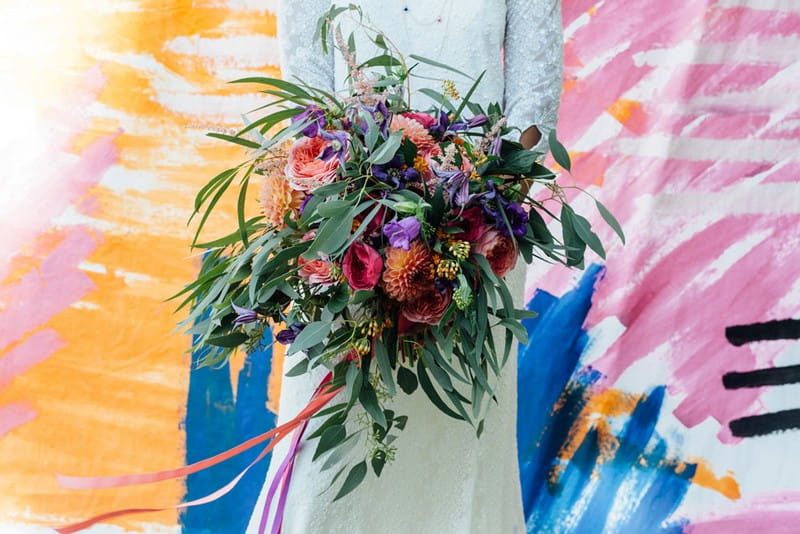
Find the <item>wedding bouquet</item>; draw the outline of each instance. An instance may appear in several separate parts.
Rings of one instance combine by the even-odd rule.
[[[468,75],[428,58],[403,55],[383,33],[366,25],[358,7],[333,8],[319,20],[318,34],[326,54],[330,39],[349,65],[348,92],[336,95],[305,83],[268,78],[246,78],[236,82],[258,84],[274,99],[262,108],[269,111],[234,135],[208,134],[248,149],[246,161],[213,177],[196,195],[194,216],[202,213],[193,245],[205,251],[198,278],[177,295],[192,309],[184,323],[206,356],[201,365],[219,364],[240,348],[251,351],[264,341],[266,329],[277,328],[274,339],[302,357],[285,375],[294,377],[320,368],[324,375],[306,407],[294,418],[227,451],[185,467],[151,473],[104,477],[58,477],[64,488],[108,488],[180,478],[206,469],[261,444],[266,444],[245,472],[267,455],[277,442],[294,432],[291,446],[269,489],[261,532],[273,497],[282,485],[274,522],[278,530],[299,442],[312,416],[322,422],[306,439],[319,439],[312,457],[323,459],[320,470],[339,466],[330,487],[348,470],[334,498],[341,498],[361,483],[370,467],[378,477],[397,451],[393,443],[408,419],[391,409],[390,400],[400,392],[411,394],[419,387],[437,410],[473,426],[479,438],[493,389],[516,339],[526,344],[526,331],[519,321],[534,314],[516,308],[503,277],[519,262],[547,261],[582,267],[587,246],[604,258],[604,249],[588,220],[572,210],[554,172],[540,164],[541,155],[507,138],[513,131],[505,122],[502,106],[471,101],[483,75],[474,79],[465,95],[459,95],[452,80],[441,80],[441,90],[419,89],[433,103],[429,109],[413,109],[410,103],[412,72],[421,62],[468,79]],[[198,244],[199,234],[220,200],[238,179],[238,226],[229,236]],[[358,23],[380,52],[359,64],[352,34],[346,42],[334,21],[346,11],[358,15]],[[111,517],[157,509],[135,508],[107,513],[57,530],[67,534]],[[260,215],[247,219],[245,208],[252,181],[260,182]],[[162,510],[202,505],[229,492],[245,473],[210,495]],[[551,131],[548,142],[554,159],[565,170],[571,169],[567,152]],[[605,207],[596,201],[600,214],[624,242],[621,227]],[[344,462],[362,436],[368,445],[353,466]]]
[[[338,465],[360,436],[366,436],[370,445],[355,465],[340,466],[336,479],[349,467],[335,499],[347,494],[365,478],[369,464],[377,476],[395,453],[393,442],[408,420],[386,406],[400,390],[408,395],[420,387],[435,408],[474,427],[479,438],[494,385],[515,341],[528,342],[521,320],[534,314],[516,308],[503,278],[518,262],[549,261],[582,268],[586,246],[604,257],[603,248],[589,221],[571,208],[554,172],[539,163],[541,155],[511,140],[501,105],[471,101],[482,75],[462,97],[451,80],[441,80],[441,91],[420,89],[433,103],[430,109],[412,109],[410,99],[414,64],[425,63],[458,76],[469,76],[428,58],[402,55],[381,32],[362,26],[381,53],[363,61],[356,61],[354,39],[345,40],[333,21],[348,8],[334,8],[319,21],[319,36],[327,52],[329,34],[349,66],[349,92],[335,95],[302,82],[250,77],[236,82],[260,85],[274,100],[263,107],[270,111],[234,135],[208,134],[245,147],[248,152],[246,161],[215,176],[197,195],[194,214],[201,215],[198,235],[224,193],[238,181],[238,227],[228,237],[193,245],[206,250],[199,276],[181,294],[192,308],[186,322],[197,343],[211,348],[203,363],[213,366],[241,347],[250,350],[261,344],[266,329],[276,327],[275,340],[303,358],[285,374],[294,377],[323,365],[328,371],[308,410],[274,437],[296,428],[300,434],[310,416],[325,418],[308,439],[318,438],[314,458],[324,457],[321,470]],[[244,211],[252,183],[260,182],[260,215],[247,219]],[[571,161],[552,131],[548,142],[555,161],[569,171]],[[623,237],[618,224],[599,202],[600,215]],[[560,234],[553,234],[547,221],[560,221]]]

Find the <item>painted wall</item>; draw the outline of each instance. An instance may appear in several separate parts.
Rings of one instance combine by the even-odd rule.
[[[800,32],[800,6],[791,0],[711,0],[696,2],[563,0],[567,63],[559,134],[574,153],[573,178],[608,204],[624,225],[630,241],[584,273],[534,266],[529,273],[530,306],[541,314],[528,324],[532,343],[520,353],[519,439],[525,503],[531,532],[792,532],[800,514],[800,464],[795,453],[800,411],[797,380],[800,357],[800,291],[800,95],[800,61],[795,53]],[[201,1],[5,0],[0,19],[0,157],[4,163],[0,205],[0,531],[46,532],[45,526],[125,507],[170,505],[200,495],[236,470],[232,465],[180,482],[89,492],[61,489],[54,474],[94,475],[149,471],[171,467],[223,450],[273,422],[264,404],[277,397],[280,355],[254,354],[220,370],[191,371],[190,339],[173,330],[177,317],[164,299],[192,277],[199,263],[187,248],[192,230],[185,225],[194,192],[215,171],[238,159],[239,153],[203,136],[208,129],[236,127],[240,112],[258,106],[259,99],[223,82],[252,73],[278,74],[273,0],[207,0]],[[130,531],[239,532],[231,516],[247,514],[264,473],[253,471],[227,500],[201,511],[152,513],[112,521]],[[231,226],[230,211],[211,224],[216,230]],[[578,207],[591,212],[587,199],[577,198]]]

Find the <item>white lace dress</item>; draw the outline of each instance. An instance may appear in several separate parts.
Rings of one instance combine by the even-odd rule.
[[[371,472],[356,490],[335,503],[331,502],[344,477],[339,479],[332,490],[325,492],[336,469],[320,472],[320,462],[310,462],[316,441],[300,445],[288,495],[282,533],[287,534],[362,534],[522,533],[526,530],[522,509],[516,442],[516,354],[510,357],[496,390],[498,405],[492,402],[480,440],[467,423],[450,418],[437,410],[419,387],[411,396],[399,390],[392,407],[398,414],[409,415],[408,424],[396,442],[396,460],[386,465],[380,479]],[[523,130],[534,124],[545,134],[556,125],[562,70],[562,34],[560,0],[368,0],[359,3],[373,25],[385,32],[406,55],[416,54],[440,61],[474,76],[487,71],[473,101],[504,102],[509,124]],[[330,7],[330,0],[284,0],[278,16],[284,78],[296,77],[318,87],[343,89],[345,67],[340,57],[325,56],[313,38],[317,18]],[[287,421],[304,408],[325,371],[318,367],[314,376],[283,377],[278,424]],[[261,494],[247,532],[257,532],[269,484],[291,445],[288,438],[276,447]],[[517,306],[523,306],[525,266],[522,262],[506,277]],[[452,78],[463,95],[472,82],[432,67],[422,66],[418,73],[438,78]],[[363,60],[374,55],[374,45],[356,36],[356,53]],[[416,94],[411,98],[416,107],[428,107],[424,96]],[[300,354],[288,357],[283,369],[292,369]],[[434,83],[415,78],[412,90]],[[314,419],[305,432],[311,433],[321,421]],[[363,455],[364,449],[357,446],[353,452]],[[351,29],[343,22],[345,38]],[[545,150],[545,140],[536,149]]]

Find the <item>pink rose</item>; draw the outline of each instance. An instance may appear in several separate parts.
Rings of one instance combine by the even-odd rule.
[[[492,270],[497,276],[502,277],[517,265],[518,252],[513,241],[510,237],[503,236],[498,230],[491,228],[484,232],[480,237],[474,246],[472,252],[476,254],[480,254],[486,257]]]
[[[379,253],[373,248],[363,243],[354,243],[347,249],[342,262],[342,269],[345,277],[351,286],[357,290],[368,290],[373,289],[378,282],[380,278],[383,267],[383,261]]]
[[[335,284],[337,280],[331,276],[331,262],[319,259],[309,261],[299,258],[298,261],[301,266],[298,273],[306,281],[311,284],[318,285],[325,287]]]
[[[402,114],[403,116],[417,121],[427,129],[434,125],[436,122],[435,118],[425,113],[417,112],[406,112]]]
[[[452,297],[450,289],[443,294],[432,288],[420,297],[412,301],[404,303],[401,309],[401,316],[413,323],[422,323],[432,325],[438,325],[442,317],[451,303]]]
[[[463,231],[452,235],[456,239],[469,241],[471,243],[476,243],[481,236],[489,229],[484,222],[484,217],[482,209],[477,206],[473,206],[461,212],[461,220],[455,221],[450,225],[463,229]]]
[[[339,164],[338,158],[332,158],[326,162],[317,158],[330,143],[318,136],[311,138],[305,137],[295,141],[289,150],[286,167],[284,172],[292,189],[304,191],[311,191],[334,180]]]

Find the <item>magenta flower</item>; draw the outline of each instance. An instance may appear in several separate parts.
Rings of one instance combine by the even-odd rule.
[[[387,224],[383,228],[383,233],[389,240],[391,246],[395,248],[401,248],[405,250],[409,250],[411,241],[419,236],[421,225],[419,220],[415,217],[407,217],[400,220],[395,220]]]

